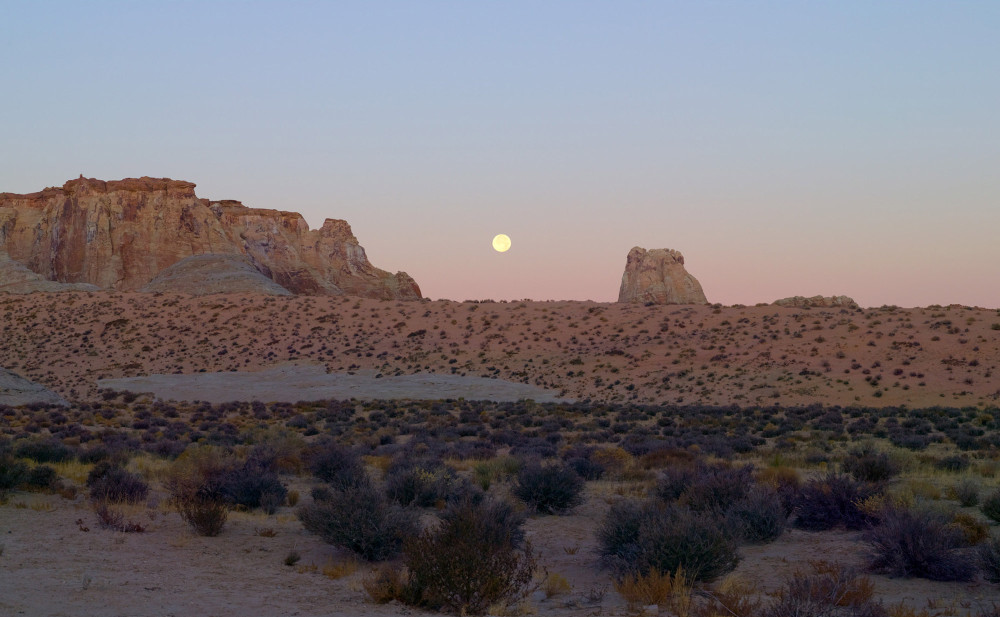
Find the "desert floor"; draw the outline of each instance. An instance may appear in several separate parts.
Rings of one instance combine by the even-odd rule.
[[[242,295],[193,296],[85,292],[0,296],[0,365],[54,390],[69,400],[95,399],[100,379],[206,372],[257,371],[291,361],[306,360],[323,364],[330,373],[368,369],[383,377],[429,373],[502,379],[551,390],[569,399],[616,402],[736,405],[772,404],[996,406],[1000,400],[1000,383],[995,376],[1000,359],[1000,311],[958,306],[918,308],[798,309],[769,306],[653,306],[584,302],[520,302],[384,301],[339,297],[277,297]]]

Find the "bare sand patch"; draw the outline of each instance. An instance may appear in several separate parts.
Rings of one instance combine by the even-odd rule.
[[[342,400],[428,399],[432,400],[453,399],[504,401],[531,400],[538,402],[558,402],[567,400],[560,397],[558,392],[531,385],[480,377],[424,373],[408,375],[386,376],[374,370],[359,370],[355,372],[327,372],[324,366],[286,364],[254,372],[225,372],[182,374],[158,374],[140,377],[97,380],[100,388],[139,393],[150,393],[163,400],[198,400],[216,403],[235,401],[310,401],[331,399]]]

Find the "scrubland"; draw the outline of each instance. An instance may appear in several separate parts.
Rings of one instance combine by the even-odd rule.
[[[426,612],[526,615],[822,616],[992,616],[1000,611],[1000,418],[995,377],[1000,316],[993,310],[947,307],[847,311],[766,307],[648,307],[588,303],[386,302],[337,298],[188,297],[85,294],[0,298],[0,363],[63,394],[71,406],[0,407],[0,610],[14,614],[203,614],[394,615]],[[98,389],[95,379],[158,373],[253,370],[297,360],[321,361],[332,371],[374,370],[385,376],[431,372],[505,379],[558,390],[572,402],[437,400],[237,401],[217,404]]]

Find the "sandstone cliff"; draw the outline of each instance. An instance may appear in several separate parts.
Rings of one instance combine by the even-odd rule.
[[[810,297],[796,296],[780,299],[773,302],[773,305],[786,307],[805,308],[825,308],[840,307],[854,309],[859,308],[858,304],[851,298],[845,295],[824,297],[820,295]]]
[[[84,283],[126,291],[141,289],[163,270],[192,255],[222,254],[244,259],[266,277],[295,294],[353,295],[386,299],[419,299],[420,291],[413,279],[401,271],[394,275],[372,266],[346,221],[327,219],[319,230],[310,230],[302,215],[292,212],[249,208],[236,201],[212,201],[196,197],[193,183],[144,177],[107,182],[82,178],[28,195],[0,193],[0,249],[46,280],[68,283]]]
[[[625,269],[622,278],[618,301],[664,304],[708,304],[700,283],[684,269],[684,259],[680,252],[669,249],[657,249],[647,250],[640,247],[633,247],[628,255]]]
[[[22,264],[13,260],[4,252],[0,251],[0,292],[17,293],[75,291],[95,291],[100,288],[86,283],[63,283],[47,280],[38,274],[30,270]]]

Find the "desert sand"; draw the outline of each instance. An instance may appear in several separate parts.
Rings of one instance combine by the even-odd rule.
[[[95,399],[99,380],[204,372],[258,371],[295,360],[322,364],[333,374],[367,369],[383,377],[426,374],[495,378],[558,392],[558,396],[578,400],[664,404],[750,405],[771,403],[882,406],[992,406],[1000,402],[1000,385],[995,376],[1000,359],[1000,310],[957,306],[917,308],[809,309],[776,307],[644,305],[588,302],[514,302],[388,301],[342,297],[223,295],[200,297],[167,294],[73,293],[0,296],[0,365],[71,399]]]

